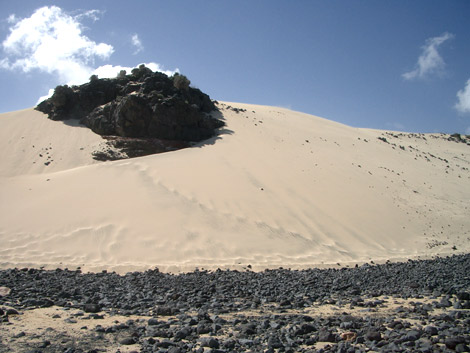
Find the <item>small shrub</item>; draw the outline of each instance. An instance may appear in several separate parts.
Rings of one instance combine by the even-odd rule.
[[[153,74],[152,70],[148,68],[143,64],[140,64],[138,68],[136,68],[132,69],[131,73],[136,79],[140,79],[143,77],[145,77]]]
[[[174,73],[176,74],[172,77],[173,81],[174,87],[181,90],[188,90],[189,86],[191,82],[190,81],[185,75],[180,75],[182,74]]]
[[[138,76],[139,73],[139,69],[137,68],[135,68],[131,70],[131,74],[135,76]]]
[[[51,98],[51,101],[54,106],[58,108],[62,108],[66,106],[70,100],[70,98],[73,94],[73,90],[67,85],[62,85],[64,86],[58,86],[54,89],[54,93]]]

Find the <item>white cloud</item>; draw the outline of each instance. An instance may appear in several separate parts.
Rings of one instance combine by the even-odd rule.
[[[94,23],[95,22],[98,21],[103,13],[103,12],[99,10],[93,9],[79,14],[75,16],[74,15],[75,20],[80,21],[81,19],[88,18],[92,19]]]
[[[419,58],[415,69],[409,72],[402,74],[402,77],[407,80],[422,79],[434,74],[441,74],[445,67],[445,63],[438,51],[439,46],[443,44],[446,41],[454,37],[451,33],[446,32],[441,35],[442,36],[430,38],[426,40],[426,44],[422,47],[423,51]]]
[[[95,74],[100,78],[112,78],[116,77],[121,70],[125,70],[129,75],[134,67],[128,67],[116,65],[117,66],[111,65],[103,65],[94,70],[91,74]],[[157,63],[152,62],[148,63],[141,63],[153,71],[158,71],[164,73],[169,76],[170,76],[177,72],[179,73],[179,69],[173,70],[164,70],[162,66]],[[135,67],[141,66],[140,64]]]
[[[94,70],[91,74],[94,74],[98,76],[98,78],[113,78],[117,77],[117,74],[122,70],[126,70],[127,73],[131,73],[129,67],[127,67],[116,65],[116,66],[107,64],[109,65],[105,65],[101,66]]]
[[[17,19],[15,14],[11,14],[7,19],[7,22],[11,24],[13,24],[17,22]]]
[[[90,75],[95,74],[102,78],[116,77],[121,70],[126,70],[129,74],[133,68],[120,66],[104,65],[98,67],[94,66],[96,59],[107,60],[115,50],[112,45],[105,43],[97,43],[83,34],[82,20],[89,19],[97,21],[102,13],[98,10],[91,10],[71,16],[56,6],[38,8],[29,18],[19,19],[14,14],[9,16],[7,21],[11,24],[10,33],[2,43],[2,48],[6,56],[0,59],[0,69],[15,70],[20,70],[26,73],[36,70],[56,75],[58,83],[63,84],[76,85],[88,82]],[[143,64],[153,71],[159,71],[171,76],[180,70],[166,70],[158,63],[151,62]],[[133,45],[137,48],[137,52],[143,50],[143,46],[137,34],[133,34],[132,39]],[[49,90],[49,94],[40,98],[39,102],[53,94],[53,90]]]
[[[54,91],[54,89],[49,89],[48,94],[45,95],[40,97],[39,98],[36,103],[36,105],[37,105],[43,101],[49,98],[53,95]]]
[[[135,47],[136,49],[134,53],[133,54],[135,55],[142,51],[144,48],[142,43],[138,35],[139,34],[133,34],[131,38],[132,43]]]
[[[38,8],[29,18],[19,20],[10,29],[10,33],[2,44],[4,51],[8,56],[1,61],[1,67],[12,70],[21,70],[26,73],[35,69],[52,74],[58,74],[60,81],[72,84],[83,82],[89,78],[89,73],[93,70],[90,66],[96,58],[107,59],[115,51],[111,45],[104,43],[96,43],[82,33],[82,25],[77,19],[84,16],[94,18],[98,15],[92,11],[73,17],[65,13],[59,8],[55,6]]]
[[[470,113],[470,78],[466,83],[465,87],[461,90],[458,91],[457,94],[458,101],[455,106],[455,108],[458,112],[463,113]]]
[[[144,63],[144,65],[153,71],[158,71],[170,76],[174,75],[176,73],[180,73],[179,69],[177,68],[174,70],[164,70],[162,65],[161,67],[161,65],[157,63],[152,62],[150,63]]]

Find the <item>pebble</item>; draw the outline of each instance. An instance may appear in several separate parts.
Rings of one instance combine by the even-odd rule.
[[[470,254],[428,260],[411,260],[401,263],[367,264],[353,268],[290,270],[286,269],[266,270],[262,272],[244,271],[197,271],[177,275],[161,273],[157,269],[120,275],[112,272],[84,273],[78,270],[9,269],[0,271],[0,287],[12,288],[8,295],[0,296],[0,322],[8,322],[8,315],[17,315],[24,310],[53,305],[82,310],[90,315],[72,315],[64,322],[75,323],[81,320],[101,319],[115,314],[145,316],[149,318],[98,326],[92,331],[96,340],[105,342],[106,337],[115,337],[121,345],[135,345],[138,352],[231,352],[254,351],[275,352],[364,352],[369,351],[392,352],[469,352],[470,341]],[[325,304],[339,307],[338,312],[325,316],[306,315],[303,310]],[[411,305],[400,305],[386,317],[379,315],[383,306],[399,299],[413,299]],[[44,351],[58,345],[55,349],[64,352],[71,348],[57,340],[51,346],[43,347]],[[73,352],[90,351],[84,343]],[[422,303],[425,296],[434,298],[432,303]],[[354,308],[361,311],[361,315],[349,313]],[[317,343],[322,343],[322,349],[315,349]]]
[[[120,340],[120,342],[121,344],[126,345],[132,345],[136,343],[135,339],[132,337],[127,337]]]

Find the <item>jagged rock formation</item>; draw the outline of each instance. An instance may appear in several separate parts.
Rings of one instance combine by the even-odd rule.
[[[54,120],[77,119],[96,133],[105,136],[118,136],[124,138],[138,138],[144,142],[146,138],[187,142],[204,140],[214,135],[217,128],[223,126],[223,122],[213,117],[210,113],[218,110],[208,95],[195,88],[189,87],[190,82],[185,76],[176,74],[171,77],[159,72],[153,72],[142,64],[128,75],[123,70],[115,79],[99,79],[95,76],[91,77],[89,82],[80,86],[57,86],[52,97],[40,103],[35,109],[48,114],[49,118]],[[150,154],[148,148],[144,149],[146,154]]]

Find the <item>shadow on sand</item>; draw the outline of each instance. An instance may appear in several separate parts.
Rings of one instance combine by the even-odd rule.
[[[187,148],[200,148],[206,146],[213,145],[225,135],[231,135],[235,132],[225,127],[225,119],[220,110],[216,110],[210,113],[211,117],[224,122],[224,126],[215,130],[214,136],[202,141],[195,142],[168,140],[144,137],[142,138],[137,138],[117,136],[106,136],[100,135],[103,139],[107,147],[101,150],[92,152],[94,159],[105,161],[132,158],[162,153],[174,151]],[[85,125],[80,123],[79,119],[72,118],[59,121],[66,125],[72,127],[90,129]]]
[[[211,116],[216,119],[224,122],[224,126],[221,127],[216,130],[216,132],[214,136],[210,138],[193,144],[191,147],[199,147],[197,148],[203,147],[207,145],[214,145],[218,140],[222,139],[224,135],[233,135],[234,131],[227,128],[226,127],[225,123],[226,119],[225,118],[220,110],[216,110],[216,111],[211,112]]]

